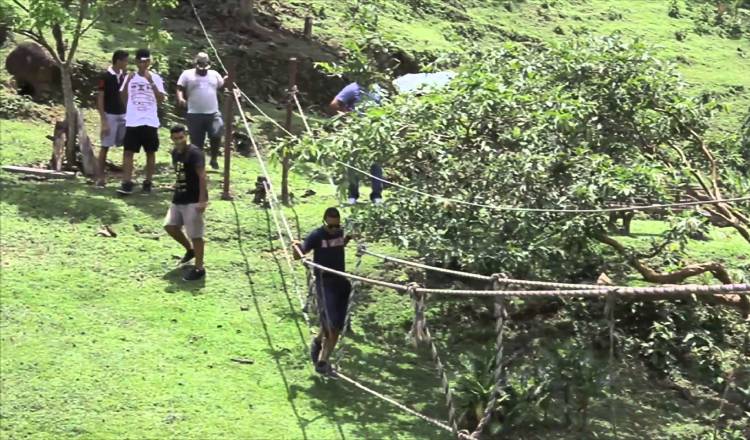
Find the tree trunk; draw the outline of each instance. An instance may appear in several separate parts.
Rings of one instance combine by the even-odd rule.
[[[80,149],[82,156],[82,160],[81,164],[84,175],[91,177],[96,176],[96,168],[97,164],[90,138],[87,134],[82,110],[77,110],[76,115],[76,120],[77,136],[79,141]]]
[[[689,265],[673,272],[665,273],[656,271],[635,257],[620,243],[614,239],[604,234],[597,234],[593,237],[600,242],[612,247],[617,253],[624,257],[629,265],[637,270],[646,281],[661,284],[678,284],[691,277],[709,272],[718,280],[724,284],[732,284],[732,279],[724,267],[718,262],[701,263]],[[701,296],[701,299],[709,303],[727,305],[738,308],[746,318],[750,312],[750,300],[747,295],[739,294],[718,294],[711,296]]]
[[[61,63],[60,67],[62,79],[62,88],[65,110],[65,120],[67,123],[66,159],[68,167],[73,167],[76,162],[76,142],[77,122],[78,118],[77,109],[75,103],[72,82],[72,73],[71,68],[65,63]]]
[[[253,27],[257,26],[257,23],[254,8],[254,0],[240,0],[240,15],[243,20],[249,27]]]

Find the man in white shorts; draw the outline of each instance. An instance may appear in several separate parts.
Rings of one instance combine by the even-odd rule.
[[[174,148],[171,154],[176,176],[176,181],[172,203],[165,218],[164,227],[167,233],[185,248],[186,252],[180,263],[184,264],[195,258],[194,267],[182,278],[187,281],[201,280],[205,276],[204,259],[204,221],[203,217],[208,201],[204,154],[199,148],[187,143],[187,133],[184,126],[175,126],[170,131]]]
[[[199,52],[195,58],[195,68],[186,70],[180,75],[177,85],[177,104],[182,107],[187,107],[186,121],[191,143],[203,150],[206,136],[209,140],[211,160],[210,164],[213,169],[219,169],[217,160],[224,123],[219,108],[218,93],[224,86],[226,78],[221,76],[216,70],[211,70],[209,56],[203,52]]]
[[[126,107],[120,96],[120,90],[126,75],[125,70],[128,64],[128,51],[118,50],[113,53],[111,66],[101,75],[98,85],[97,106],[100,117],[100,150],[98,160],[96,187],[105,187],[105,169],[108,150],[112,147],[118,147],[123,145],[126,128]]]

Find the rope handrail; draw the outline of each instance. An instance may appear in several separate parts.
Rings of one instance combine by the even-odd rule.
[[[352,280],[360,281],[367,284],[376,285],[389,288],[400,291],[407,291],[407,286],[380,280],[373,279],[341,271],[335,270],[330,268],[313,262],[308,259],[303,259],[303,264],[311,268],[318,269],[318,270]]]
[[[694,285],[696,284],[684,285],[665,286],[651,287],[602,287],[598,289],[554,290],[463,290],[419,288],[418,292],[451,296],[500,296],[515,297],[534,296],[541,297],[545,296],[564,297],[603,297],[614,291],[620,296],[679,295],[689,296],[694,295],[709,295],[739,293],[750,293],[750,284]]]
[[[426,270],[436,272],[453,275],[465,278],[486,281],[492,281],[496,280],[507,285],[530,286],[535,286],[562,289],[588,289],[595,290],[603,287],[616,288],[627,286],[609,286],[565,283],[514,279],[505,277],[497,278],[491,276],[461,271],[442,268],[391,256],[371,251],[364,247],[361,253],[388,261]]]
[[[675,295],[707,295],[737,293],[750,293],[750,284],[690,285],[680,285],[645,287],[600,286],[595,288],[563,290],[559,289],[551,290],[480,290],[458,289],[438,289],[418,287],[416,292],[451,296],[494,296],[517,297],[602,297],[614,292],[622,296]],[[346,278],[405,292],[410,288],[406,285],[373,279],[329,268],[313,262],[305,258],[302,263],[318,270]]]

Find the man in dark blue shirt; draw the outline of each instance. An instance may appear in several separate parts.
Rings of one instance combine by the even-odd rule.
[[[351,289],[351,285],[346,278],[315,268],[315,275],[317,299],[321,328],[319,334],[313,339],[311,349],[311,357],[317,372],[325,375],[336,376],[329,362],[330,356],[334,349],[345,323]],[[294,257],[298,259],[312,250],[314,263],[341,272],[345,272],[345,247],[353,237],[345,234],[341,226],[340,212],[335,208],[328,208],[324,214],[324,224],[310,233],[302,244],[295,242],[296,251]]]

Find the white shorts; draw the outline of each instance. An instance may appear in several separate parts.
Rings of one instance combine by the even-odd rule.
[[[109,127],[109,130],[107,134],[100,133],[101,147],[106,148],[123,145],[126,131],[126,123],[125,114],[121,115],[116,115],[105,113],[105,119]]]
[[[165,217],[164,226],[184,226],[187,236],[191,239],[203,238],[205,230],[203,215],[198,209],[198,203],[186,204],[176,204],[172,203]]]

